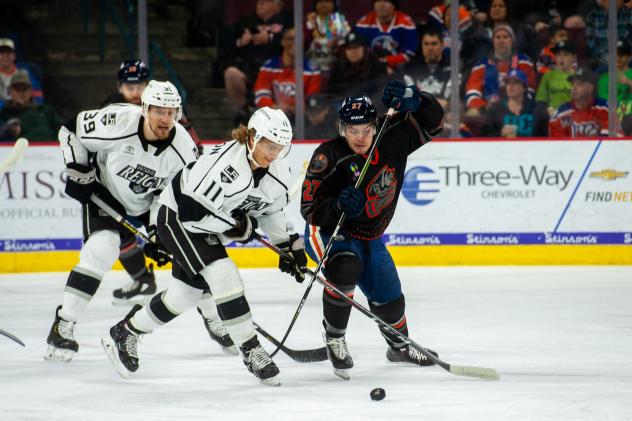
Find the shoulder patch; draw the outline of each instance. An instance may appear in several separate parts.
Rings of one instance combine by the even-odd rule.
[[[310,173],[318,173],[323,171],[327,168],[328,164],[328,160],[325,154],[321,153],[312,159],[312,160],[308,169]]]
[[[222,171],[221,176],[221,181],[225,183],[232,183],[239,175],[239,173],[230,165],[229,165]]]
[[[105,126],[116,125],[116,115],[115,111],[110,113],[104,113],[100,121]]]

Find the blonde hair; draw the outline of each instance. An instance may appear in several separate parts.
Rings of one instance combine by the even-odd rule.
[[[240,144],[247,144],[250,137],[255,135],[256,131],[254,128],[249,130],[242,122],[238,127],[232,130],[231,134],[232,138],[237,140]]]

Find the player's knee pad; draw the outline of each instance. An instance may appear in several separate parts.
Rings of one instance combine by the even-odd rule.
[[[213,262],[200,271],[200,275],[202,275],[209,286],[213,297],[219,305],[219,302],[235,296],[243,295],[244,290],[243,283],[241,279],[237,268],[233,261],[229,258],[223,258]]]
[[[101,279],[106,272],[109,271],[114,263],[118,258],[119,254],[120,238],[118,232],[109,230],[100,230],[90,235],[81,250],[80,255],[80,261],[77,267],[93,273],[96,278]]]
[[[170,313],[176,316],[196,305],[201,298],[203,293],[203,290],[189,286],[183,282],[173,278],[170,285],[161,298],[162,303]],[[155,310],[158,312],[163,312],[158,309],[158,303]],[[160,319],[159,313],[155,315]],[[152,305],[152,312],[154,311],[154,307]]]
[[[344,250],[346,251],[335,252],[327,261],[326,266],[327,277],[328,276],[333,284],[344,289],[354,288],[362,273],[362,265],[360,260],[353,252]]]

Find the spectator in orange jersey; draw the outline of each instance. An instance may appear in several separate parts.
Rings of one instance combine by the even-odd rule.
[[[510,26],[501,24],[494,28],[492,37],[494,50],[491,57],[479,61],[472,70],[466,84],[466,105],[468,109],[468,115],[475,116],[492,103],[498,101],[504,88],[504,77],[510,70],[519,69],[527,76],[528,84],[528,96],[533,97],[536,86],[536,78],[533,64],[527,56],[516,52],[514,48],[515,40],[513,31]]]
[[[281,41],[283,51],[281,55],[267,60],[260,69],[254,88],[255,94],[255,105],[259,108],[266,106],[282,109],[288,115],[293,115],[295,107],[296,77],[294,70],[294,47],[295,31],[292,27],[284,30]],[[303,73],[304,91],[305,97],[320,92],[321,78],[319,69],[306,58],[303,64],[304,69]]]

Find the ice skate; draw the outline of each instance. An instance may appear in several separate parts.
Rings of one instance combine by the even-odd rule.
[[[59,316],[59,311],[62,307],[61,305],[57,307],[55,320],[51,328],[47,341],[48,347],[43,358],[52,361],[60,361],[69,362],[78,350],[78,343],[75,341],[73,333],[76,322],[67,321]]]
[[[330,337],[326,333],[323,335],[327,351],[327,355],[333,366],[333,370],[335,375],[345,380],[349,380],[350,376],[348,370],[353,367],[353,361],[349,353],[345,338],[344,337]]]
[[[421,366],[430,366],[435,365],[435,362],[413,347],[407,346],[397,348],[389,347],[386,352],[386,356],[389,362],[405,363],[409,363]],[[434,356],[438,357],[438,353],[430,349],[425,349]]]
[[[142,333],[132,328],[129,324],[129,320],[135,312],[142,308],[140,305],[135,305],[129,315],[110,329],[110,335],[102,338],[101,342],[109,358],[117,372],[125,379],[132,373],[136,372],[139,366],[138,347]]]
[[[152,263],[148,268],[147,273],[137,280],[132,280],[129,284],[122,288],[113,291],[113,305],[128,305],[139,304],[143,305],[147,303],[155,293],[157,288],[155,280],[155,276]]]
[[[241,348],[244,363],[250,372],[254,374],[263,384],[273,386],[280,386],[280,380],[278,379],[279,369],[262,346],[260,345],[256,336],[245,343]]]
[[[206,319],[198,307],[198,311],[202,317],[204,322],[204,325],[212,340],[219,344],[224,352],[230,355],[239,355],[239,351],[222,322],[220,318],[214,319]]]

